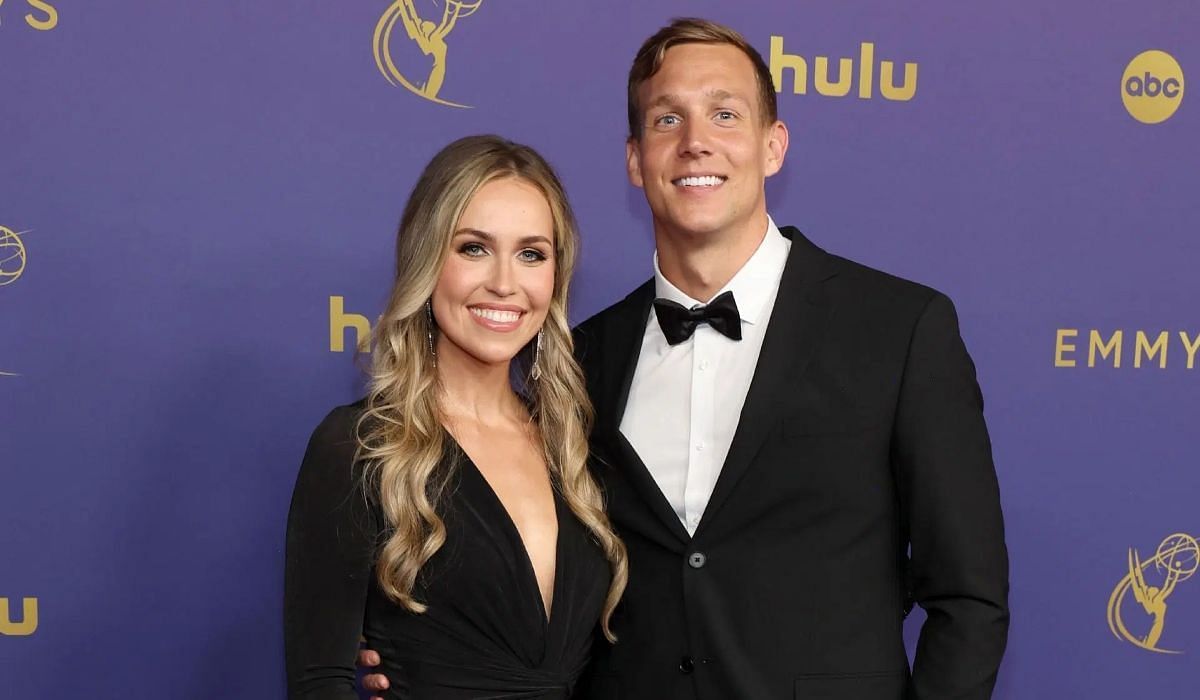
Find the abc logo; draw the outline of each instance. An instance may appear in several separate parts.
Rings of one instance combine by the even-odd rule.
[[[1181,67],[1172,56],[1162,51],[1150,50],[1142,53],[1133,58],[1125,69],[1121,87],[1124,106],[1134,119],[1147,124],[1156,124],[1164,121],[1174,114],[1182,101],[1184,89],[1184,78]]]

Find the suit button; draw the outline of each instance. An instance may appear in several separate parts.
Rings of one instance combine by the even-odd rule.
[[[692,568],[697,569],[704,567],[707,561],[707,557],[701,552],[693,552],[688,559],[688,563]]]
[[[679,664],[679,670],[685,674],[689,674],[693,672],[694,668],[694,661],[692,657],[688,656],[683,656]]]

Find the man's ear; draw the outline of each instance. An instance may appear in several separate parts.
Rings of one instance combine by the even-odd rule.
[[[777,120],[767,128],[766,160],[764,167],[766,176],[770,177],[776,173],[782,168],[787,152],[789,141],[789,134],[786,126],[781,120]]]
[[[640,142],[634,137],[630,137],[626,143],[626,161],[627,173],[630,183],[636,187],[642,188],[644,184],[640,167]]]

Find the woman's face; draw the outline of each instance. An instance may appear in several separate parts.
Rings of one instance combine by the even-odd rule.
[[[511,176],[485,183],[470,200],[451,239],[449,254],[432,296],[433,311],[438,329],[437,354],[440,361],[457,355],[481,364],[507,364],[537,333],[545,319],[553,295],[555,274],[553,219],[550,206],[540,191],[528,182]]]

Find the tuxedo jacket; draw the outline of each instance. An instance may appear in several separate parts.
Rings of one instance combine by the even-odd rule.
[[[989,699],[1007,638],[1007,558],[997,483],[974,367],[962,342],[951,300],[936,291],[828,254],[789,226],[781,231],[793,242],[755,371],[723,469],[693,537],[686,529],[619,428],[654,296],[653,280],[578,327],[577,350],[597,413],[592,446],[596,474],[606,494],[608,511],[629,552],[630,581],[613,621],[617,643],[597,642],[591,676],[580,693],[588,698],[738,700],[807,698],[858,700]],[[902,639],[902,622],[915,601],[927,614],[911,670]]]

